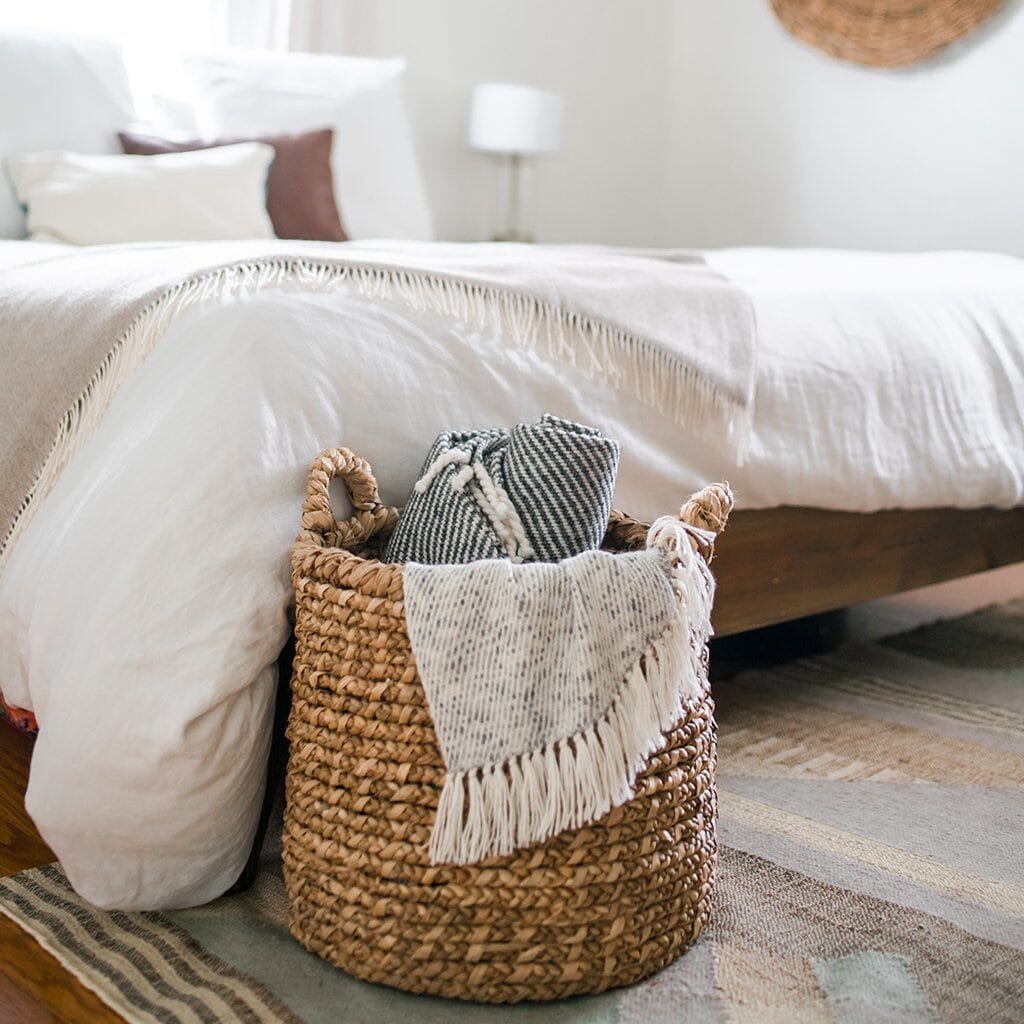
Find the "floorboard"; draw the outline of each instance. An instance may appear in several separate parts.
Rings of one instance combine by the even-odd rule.
[[[0,877],[55,860],[52,852],[40,838],[24,808],[24,794],[33,744],[30,738],[15,730],[7,722],[0,722],[0,812]]]
[[[0,962],[0,1023],[5,1024],[37,1024],[55,1022],[62,1024],[124,1024],[123,1018],[110,1009],[97,995],[84,986],[10,919],[0,916],[0,949],[4,950]]]
[[[0,1024],[124,1024],[122,1017],[108,1008],[97,995],[83,985],[8,917],[0,916]],[[31,740],[0,720],[0,877],[53,861],[55,857],[39,836],[25,810],[24,799],[32,748]]]

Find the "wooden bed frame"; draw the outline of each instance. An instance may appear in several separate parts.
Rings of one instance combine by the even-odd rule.
[[[849,606],[856,603],[1024,561],[1024,507],[1003,511],[989,508],[976,510],[931,509],[890,511],[867,514],[832,512],[800,507],[786,507],[767,510],[734,512],[718,542],[712,568],[718,584],[713,619],[718,637]]]

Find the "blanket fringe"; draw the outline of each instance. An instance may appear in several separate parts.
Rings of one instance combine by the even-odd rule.
[[[679,616],[630,669],[609,708],[594,724],[575,734],[502,763],[446,775],[427,852],[434,863],[470,864],[493,855],[502,855],[593,822],[631,798],[638,773],[663,741],[664,735],[683,715],[685,705],[704,697],[708,684],[703,650],[711,633],[710,614],[715,583],[704,561],[692,553],[685,524],[665,516],[652,526],[648,543],[672,554],[670,579],[679,603]]]
[[[718,429],[740,449],[750,429],[751,406],[722,391],[704,375],[644,339],[615,326],[547,303],[525,294],[481,285],[462,279],[372,265],[269,256],[224,267],[192,277],[167,290],[143,310],[115,344],[79,398],[66,413],[40,473],[22,503],[6,536],[0,542],[0,572],[42,500],[50,493],[64,467],[98,425],[121,385],[147,358],[177,315],[194,306],[268,288],[292,286],[321,292],[350,283],[363,298],[399,301],[414,310],[451,317],[483,330],[490,327],[520,347],[533,350],[629,393],[698,434],[709,437]]]

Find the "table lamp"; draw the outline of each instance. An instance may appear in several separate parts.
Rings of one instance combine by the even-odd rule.
[[[477,86],[473,91],[469,125],[469,144],[475,151],[496,155],[507,167],[508,179],[507,228],[494,240],[527,242],[533,239],[521,228],[521,170],[525,158],[557,152],[561,145],[564,102],[563,97],[531,86],[505,83],[486,83]]]

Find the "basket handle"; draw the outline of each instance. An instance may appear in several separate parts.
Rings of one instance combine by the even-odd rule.
[[[322,451],[310,464],[307,483],[306,497],[302,505],[301,528],[327,537],[333,546],[349,549],[364,544],[383,529],[393,527],[398,518],[398,510],[381,502],[376,481],[368,462],[357,456],[348,449],[339,447]],[[348,519],[340,521],[335,519],[330,503],[329,489],[330,481],[336,477],[342,478],[355,513]]]
[[[683,504],[676,518],[687,526],[694,528],[687,532],[691,547],[708,562],[713,559],[715,536],[724,530],[734,502],[733,494],[728,483],[718,483],[710,485],[695,493]],[[644,547],[648,536],[649,524],[638,522],[620,512],[612,510],[607,535],[628,549],[640,549]]]
[[[734,504],[734,495],[728,482],[709,484],[691,496],[681,507],[677,517],[682,522],[698,531],[690,533],[690,540],[694,550],[710,563],[714,555],[714,546],[717,535],[724,531]]]

